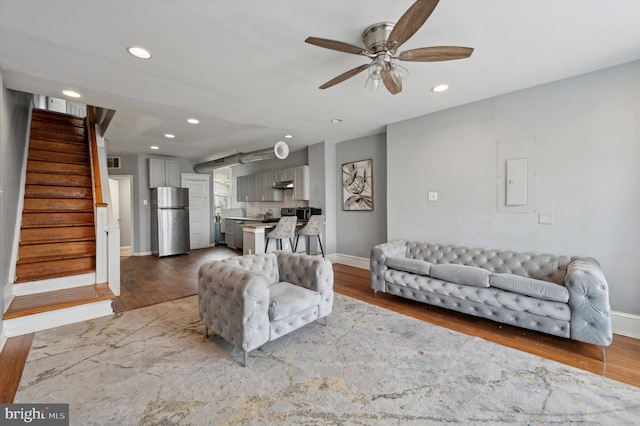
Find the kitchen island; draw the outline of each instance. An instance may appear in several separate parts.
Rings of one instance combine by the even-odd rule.
[[[243,255],[261,253],[265,253],[266,232],[268,232],[277,226],[277,222],[245,222],[242,227],[243,231]],[[293,251],[293,247],[289,247],[289,243],[288,239],[283,239],[283,250],[289,250]],[[306,245],[306,239],[304,238],[299,240],[304,243],[298,245],[303,246],[304,250],[309,254],[308,248]],[[307,221],[298,220],[297,227],[299,228],[305,225]],[[276,246],[275,242],[270,245],[268,252],[274,250]]]

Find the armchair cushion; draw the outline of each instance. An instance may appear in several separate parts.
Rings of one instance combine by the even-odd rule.
[[[269,320],[274,321],[279,320],[300,312],[311,307],[319,305],[321,301],[321,297],[319,293],[296,285],[285,282],[279,282],[270,285],[269,290]]]

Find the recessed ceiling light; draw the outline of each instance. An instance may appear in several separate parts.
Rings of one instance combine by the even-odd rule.
[[[199,122],[199,120],[194,118],[190,118],[186,121],[188,121],[188,123],[193,124],[198,124]]]
[[[292,139],[293,137],[293,135],[289,134],[283,136],[285,137],[283,138],[288,139]]]
[[[138,58],[143,59],[149,59],[153,56],[152,55],[149,51],[141,47],[137,46],[131,46],[127,48],[127,50],[130,54]]]
[[[332,124],[333,123],[340,123],[344,120],[337,118],[332,119],[330,120]]]
[[[435,86],[430,90],[433,92],[437,93],[442,92],[448,90],[449,86],[446,84],[440,84]]]
[[[155,150],[159,150],[159,147],[157,146],[150,146],[150,149]]]
[[[66,96],[74,98],[78,98],[82,96],[78,93],[74,91],[70,90],[65,90],[61,92]]]
[[[170,138],[171,139],[175,138],[175,135],[173,134],[168,133],[164,135],[166,138]]]

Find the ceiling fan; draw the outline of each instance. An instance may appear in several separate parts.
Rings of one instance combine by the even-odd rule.
[[[401,65],[397,64],[392,60],[416,62],[429,62],[444,61],[467,58],[471,55],[474,49],[469,47],[447,46],[426,47],[408,50],[395,54],[398,48],[417,32],[430,16],[440,0],[417,0],[403,15],[397,23],[381,22],[370,26],[361,34],[365,48],[344,42],[314,37],[308,37],[305,42],[317,46],[342,52],[366,56],[373,61],[369,64],[361,65],[342,74],[323,84],[319,89],[325,89],[342,82],[368,69],[369,77],[365,86],[375,89],[380,86],[381,81],[390,93],[394,95],[402,91],[402,83],[408,74],[408,70]]]

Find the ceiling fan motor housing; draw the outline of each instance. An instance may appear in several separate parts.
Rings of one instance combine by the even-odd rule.
[[[362,35],[363,42],[367,50],[372,53],[376,54],[387,50],[387,41],[389,36],[395,25],[393,22],[380,22],[372,25],[365,29]]]

